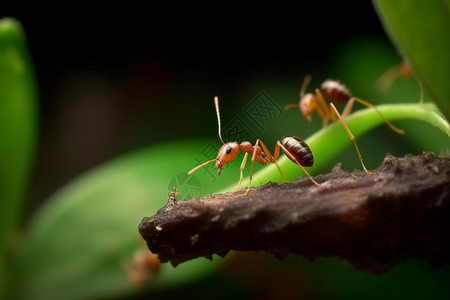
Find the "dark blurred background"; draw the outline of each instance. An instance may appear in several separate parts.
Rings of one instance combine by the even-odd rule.
[[[133,4],[122,7],[57,7],[35,10],[19,7],[3,10],[3,15],[17,18],[24,26],[35,65],[40,94],[40,144],[31,197],[31,209],[64,184],[83,172],[105,161],[136,149],[169,140],[202,136],[216,137],[217,128],[212,106],[213,96],[220,95],[223,118],[230,118],[261,89],[273,94],[270,84],[286,82],[286,95],[292,95],[292,99],[278,99],[283,104],[297,100],[299,88],[304,75],[309,72],[321,80],[339,74],[330,74],[328,66],[338,46],[356,37],[374,37],[388,41],[381,24],[370,1],[357,1],[353,3],[309,1],[291,5],[257,5],[244,7],[230,4],[213,6]]]

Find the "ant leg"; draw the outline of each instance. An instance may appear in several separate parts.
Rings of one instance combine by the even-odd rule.
[[[329,120],[329,116],[327,116],[323,118],[323,128],[327,127]]]
[[[271,163],[275,163],[276,166],[284,182],[287,182],[277,162],[277,161],[279,154],[279,147],[275,147],[274,154],[273,158],[270,152],[264,143],[260,140],[261,147],[262,147],[264,152],[268,158],[271,162]]]
[[[412,71],[407,61],[405,59],[399,64],[395,65],[390,68],[377,80],[376,85],[378,89],[386,93],[389,89],[394,81],[399,77],[408,78],[412,77]],[[422,85],[420,81],[418,81],[421,91],[419,105],[420,107],[423,103],[424,99],[423,89]]]
[[[344,120],[351,112],[355,101],[355,98],[353,97],[349,99],[349,100],[345,106],[342,112],[341,116]],[[336,120],[337,122],[337,119]]]
[[[396,127],[388,121],[374,105],[366,101],[356,97],[353,97],[353,98],[349,100],[349,102],[353,100],[354,101],[356,101],[363,105],[364,105],[370,108],[373,108],[383,120],[391,129],[399,134],[404,135],[404,130],[400,129]]]
[[[239,186],[235,189],[236,190],[232,192],[233,194],[238,191],[241,187],[241,184],[243,180],[243,170],[245,167],[246,162],[248,154],[247,151],[244,156],[243,160],[240,167],[240,179],[238,185]]]
[[[419,81],[418,81],[420,88],[420,97],[419,106],[422,106],[424,101],[424,95],[422,83]]]
[[[305,94],[307,86],[310,84],[312,77],[310,74],[306,74],[308,75],[305,75],[301,88],[300,93],[300,98],[302,98]]]
[[[349,129],[345,122],[337,110],[333,103],[329,103],[331,108],[334,112],[341,122],[343,126],[350,138],[354,143],[354,145],[361,163],[363,168],[365,171],[369,176],[373,174],[367,170],[363,162],[363,160],[356,142],[356,140]]]
[[[248,187],[246,191],[243,195],[244,196],[246,196],[248,193],[250,189],[251,185],[252,178],[253,172],[253,167],[255,159],[258,146],[258,145],[260,141],[258,138],[253,148],[252,158],[251,163],[251,167],[249,179]]]
[[[284,152],[286,156],[288,156],[289,159],[297,164],[303,171],[314,184],[318,186],[323,188],[323,186],[319,183],[315,181],[312,177],[304,168],[292,154],[278,141],[276,145],[275,151],[273,152],[278,153],[279,153],[279,148],[281,148]]]
[[[326,101],[321,92],[318,88],[315,91],[316,95],[315,99],[317,103],[316,108],[318,114],[323,120],[323,127],[327,126],[331,115]]]
[[[402,65],[398,64],[391,67],[382,74],[376,82],[376,88],[380,91],[384,93],[387,93],[390,88],[395,80],[398,78],[401,73],[401,69]]]

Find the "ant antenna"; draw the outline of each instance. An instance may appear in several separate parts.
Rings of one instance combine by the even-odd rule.
[[[300,102],[305,95],[306,89],[309,84],[310,83],[312,78],[311,75],[307,74],[304,79],[301,86],[300,95]],[[291,108],[299,107],[299,103],[289,103],[284,106],[284,110],[287,110]]]
[[[219,109],[218,97],[216,96],[214,99],[217,116],[218,122],[218,129],[219,137],[223,144],[225,144],[225,143],[221,136],[221,125]]]
[[[301,87],[300,95],[302,99],[305,94],[305,92],[307,87],[311,81],[311,75],[307,74],[305,77]]]

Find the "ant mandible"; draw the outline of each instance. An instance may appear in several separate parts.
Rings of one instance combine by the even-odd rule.
[[[187,173],[190,175],[202,167],[214,161],[215,161],[219,176],[224,165],[232,160],[236,157],[240,150],[246,152],[240,167],[240,178],[238,186],[233,193],[237,192],[241,188],[241,184],[243,180],[243,171],[249,153],[252,157],[251,162],[251,168],[248,187],[246,191],[243,195],[246,196],[250,190],[253,171],[253,164],[255,160],[262,165],[266,165],[271,163],[275,164],[284,182],[287,182],[277,162],[281,148],[289,159],[298,165],[313,183],[322,188],[322,185],[315,181],[302,166],[312,166],[314,162],[313,155],[308,145],[300,138],[293,136],[284,136],[281,140],[277,141],[273,157],[263,142],[258,138],[254,146],[249,142],[245,141],[240,144],[236,142],[231,142],[225,143],[221,136],[221,125],[218,100],[217,96],[214,99],[218,122],[218,129],[219,137],[223,144],[219,150],[216,158],[205,162],[192,169]]]
[[[372,173],[368,171],[365,166],[355,138],[346,124],[344,120],[351,112],[354,102],[356,101],[370,108],[374,109],[388,126],[394,131],[400,134],[404,134],[403,130],[399,129],[390,123],[378,110],[373,104],[359,98],[353,96],[350,90],[342,83],[336,80],[331,79],[325,80],[322,84],[320,89],[316,88],[314,96],[312,93],[304,93],[311,80],[311,75],[306,75],[302,84],[300,94],[300,99],[299,103],[286,104],[284,107],[285,110],[295,107],[299,107],[300,110],[305,118],[309,121],[311,121],[311,115],[315,109],[318,114],[323,120],[323,127],[327,126],[330,119],[335,122],[339,119],[350,138],[353,142],[363,168],[368,175]],[[324,95],[330,100],[338,102],[347,103],[343,110],[342,116],[331,101],[329,104],[329,109]]]

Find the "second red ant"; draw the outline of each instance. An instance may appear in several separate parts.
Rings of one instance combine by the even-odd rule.
[[[306,75],[302,84],[300,94],[300,101],[297,103],[293,103],[285,105],[285,110],[296,107],[300,107],[299,108],[305,118],[309,121],[311,121],[311,115],[315,110],[321,119],[323,119],[323,127],[326,127],[330,119],[334,122],[338,120],[340,121],[350,138],[353,142],[362,166],[365,171],[369,176],[372,173],[368,171],[365,166],[355,138],[346,124],[344,120],[351,112],[355,101],[370,108],[373,108],[388,126],[394,131],[403,135],[404,131],[391,124],[378,110],[373,104],[359,98],[353,96],[350,90],[342,83],[336,80],[330,79],[324,81],[320,88],[315,88],[315,95],[311,93],[304,93],[311,80],[311,75]],[[332,101],[346,103],[341,116],[334,104],[330,101],[329,108],[325,98],[326,97]]]

